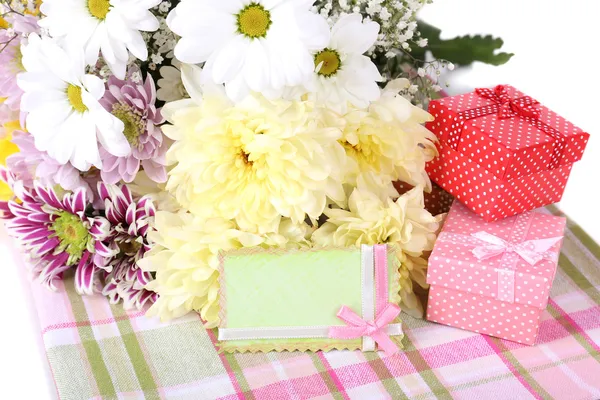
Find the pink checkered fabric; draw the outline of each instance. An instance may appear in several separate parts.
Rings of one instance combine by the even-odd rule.
[[[542,317],[539,337],[535,346],[530,347],[405,316],[405,352],[386,358],[383,354],[342,351],[319,353],[219,354],[215,346],[215,333],[204,329],[197,316],[191,315],[168,324],[144,317],[142,313],[125,313],[120,306],[112,306],[102,297],[79,297],[69,289],[51,293],[33,283],[34,294],[41,322],[43,339],[59,395],[63,399],[111,398],[142,399],[378,399],[394,398],[428,399],[435,398],[478,399],[600,399],[600,246],[592,241],[579,227],[571,224],[567,230],[559,267],[548,306]]]

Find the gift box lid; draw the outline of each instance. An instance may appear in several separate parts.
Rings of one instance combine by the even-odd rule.
[[[492,89],[478,89],[474,92],[430,101],[429,112],[436,118],[426,126],[443,142],[449,145],[501,179],[510,179],[544,170],[552,169],[578,161],[582,156],[590,135],[515,88],[508,85],[500,85]]]
[[[556,272],[566,219],[538,212],[529,212],[494,222],[487,222],[458,202],[454,202],[449,213],[430,257],[427,278],[428,283],[467,292],[488,298],[540,308],[546,308],[550,288]]]

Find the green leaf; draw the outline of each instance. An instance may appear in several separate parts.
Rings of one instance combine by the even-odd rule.
[[[504,44],[503,40],[499,38],[495,38],[490,35],[483,36],[479,35],[471,36],[463,36],[448,40],[444,40],[440,39],[441,30],[419,20],[418,27],[421,36],[428,39],[428,43],[426,50],[430,50],[435,58],[449,61],[457,65],[465,66],[477,61],[497,66],[504,64],[510,60],[514,54],[503,52],[496,53]]]

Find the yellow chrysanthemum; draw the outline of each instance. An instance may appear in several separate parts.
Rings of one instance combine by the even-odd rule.
[[[329,198],[343,203],[344,195],[341,182],[346,160],[342,146],[338,142],[341,136],[340,129],[325,126],[321,113],[311,103],[303,101],[268,100],[260,96],[250,96],[235,106],[229,103],[221,92],[213,91],[194,101],[194,105],[190,106],[190,101],[183,101],[184,107],[178,108],[171,103],[165,113],[172,125],[164,127],[164,132],[176,141],[167,154],[168,162],[174,166],[169,173],[167,188],[175,196],[179,203],[193,213],[205,217],[218,216],[228,219],[234,219],[241,229],[256,232],[268,232],[276,229],[282,216],[291,218],[294,223],[301,223],[307,215],[315,219],[321,215]],[[183,71],[187,92],[195,93]]]
[[[161,211],[156,214],[155,223],[155,231],[148,235],[156,244],[139,263],[143,270],[155,272],[155,279],[148,284],[147,288],[158,293],[159,297],[155,304],[148,311],[148,316],[159,316],[163,321],[182,316],[191,311],[197,311],[206,322],[207,327],[215,327],[219,320],[218,292],[219,288],[218,280],[219,252],[245,247],[259,246],[264,247],[300,247],[308,244],[309,227],[304,224],[295,225],[289,220],[282,220],[278,231],[264,235],[258,235],[240,231],[234,222],[218,218],[204,219],[186,212],[173,213]]]
[[[424,281],[426,262],[421,258],[425,252],[432,249],[439,226],[439,220],[424,209],[423,194],[422,187],[418,187],[399,197],[392,185],[371,174],[365,174],[358,177],[357,186],[349,197],[347,210],[333,208],[325,211],[328,220],[312,234],[312,242],[325,246],[357,246],[365,244],[394,243],[399,249],[398,257],[400,261],[401,293],[403,309],[412,314],[422,314],[423,307],[413,293],[413,281],[422,286],[427,285]]]
[[[431,160],[436,154],[434,143],[436,137],[421,124],[432,120],[432,116],[420,108],[414,106],[407,100],[398,94],[398,90],[403,86],[405,80],[397,80],[391,82],[382,92],[381,98],[373,103],[366,109],[351,109],[336,122],[342,126],[343,134],[341,141],[349,158],[354,161],[348,169],[346,181],[351,184],[355,183],[358,175],[368,172],[389,176],[390,180],[400,180],[415,185],[421,185],[429,189],[430,183],[424,169],[426,162]]]

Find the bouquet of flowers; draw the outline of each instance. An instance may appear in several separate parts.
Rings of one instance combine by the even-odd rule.
[[[148,313],[168,320],[196,310],[211,328],[218,323],[218,251],[247,247],[355,246],[363,244],[396,243],[400,264],[401,294],[404,311],[417,315],[424,311],[412,287],[425,287],[426,254],[433,246],[439,220],[423,208],[423,190],[431,189],[424,165],[436,155],[434,137],[422,124],[432,118],[422,107],[440,89],[439,70],[473,62],[466,53],[474,42],[483,48],[478,53],[485,62],[504,63],[511,55],[493,53],[502,43],[489,37],[468,37],[442,42],[436,29],[416,21],[416,13],[428,0],[220,0],[12,0],[1,4],[0,35],[0,163],[6,165],[0,171],[0,208],[8,230],[28,255],[32,275],[49,288],[71,273],[80,295],[99,293],[129,308],[150,305]],[[434,56],[448,48],[443,59],[424,61],[429,42],[435,41]],[[392,182],[401,181],[416,187],[399,196]]]

